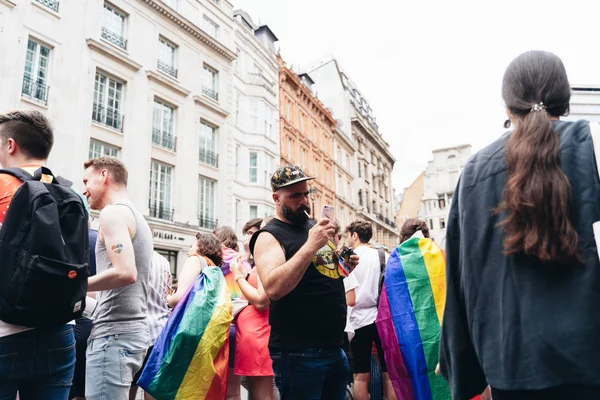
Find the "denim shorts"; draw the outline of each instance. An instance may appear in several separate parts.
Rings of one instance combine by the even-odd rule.
[[[62,325],[55,328],[34,329],[0,338],[0,400],[10,399],[14,400],[18,391],[21,400],[68,400],[75,364],[75,341],[72,325]]]
[[[138,333],[116,334],[88,340],[86,374],[86,388],[85,392],[87,400],[128,400],[129,389],[134,380],[134,376],[141,368],[147,351],[149,347],[149,338],[147,333]]]

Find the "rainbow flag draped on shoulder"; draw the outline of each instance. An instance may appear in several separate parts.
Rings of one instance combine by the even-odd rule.
[[[452,400],[449,386],[442,376],[435,376],[435,370],[439,357],[440,328],[446,297],[445,258],[441,249],[430,239],[414,236],[398,246],[391,255],[387,263],[384,285],[382,290],[376,323],[383,347],[389,375],[398,398],[405,400]]]
[[[230,263],[240,254],[232,249],[226,247],[222,247],[222,254],[223,262],[220,267],[228,286],[231,293],[231,298],[236,299],[241,297],[242,293],[239,287],[235,281],[234,275],[230,268]],[[242,260],[242,268],[245,273],[249,273],[251,271],[251,267],[246,260]]]
[[[193,285],[176,306],[160,335],[139,380],[139,385],[157,400],[202,399],[212,400],[225,399],[226,394],[229,350],[228,340],[232,313],[231,295],[221,271],[218,267],[209,267],[204,269]]]

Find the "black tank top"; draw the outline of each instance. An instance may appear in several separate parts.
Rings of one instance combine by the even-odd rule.
[[[334,244],[330,243],[319,250],[298,285],[288,294],[279,300],[271,300],[269,316],[271,331],[269,347],[273,348],[292,349],[297,348],[342,346],[347,310],[343,282],[340,273]],[[308,231],[316,223],[310,220],[303,226],[290,225],[277,219],[273,219],[270,223],[252,237],[250,244],[250,249],[254,254],[254,245],[258,236],[265,231],[270,233],[278,240],[285,252],[286,260],[292,258],[308,239]]]

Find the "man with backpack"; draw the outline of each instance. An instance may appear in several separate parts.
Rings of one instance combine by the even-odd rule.
[[[128,399],[129,391],[135,375],[141,367],[149,346],[149,329],[147,321],[147,311],[150,271],[153,254],[153,238],[150,228],[141,212],[135,208],[127,193],[128,172],[123,163],[115,157],[100,157],[84,162],[84,193],[92,209],[101,210],[99,218],[100,225],[96,248],[96,260],[97,274],[88,280],[88,291],[99,291],[96,297],[98,303],[92,317],[94,322],[87,349],[86,396],[87,400],[104,399]]]
[[[15,111],[0,115],[0,163],[4,169],[0,171],[0,312],[0,398],[15,398],[18,392],[21,400],[38,399],[68,399],[75,363],[75,340],[72,326],[68,322],[80,317],[85,306],[88,271],[88,259],[87,213],[82,199],[70,188],[71,182],[56,176],[45,166],[53,144],[53,130],[47,118],[38,111]]]
[[[358,219],[346,227],[346,245],[352,248],[359,257],[358,265],[344,282],[347,292],[353,290],[355,295],[355,304],[348,308],[348,314],[346,331],[353,331],[354,335],[350,342],[350,347],[353,358],[354,387],[353,394],[355,400],[369,400],[369,383],[371,376],[371,356],[373,343],[375,343],[377,350],[384,382],[384,398],[389,400],[396,399],[386,368],[383,351],[375,323],[380,291],[380,283],[385,263],[385,254],[382,249],[371,248],[368,244],[373,235],[371,223]]]

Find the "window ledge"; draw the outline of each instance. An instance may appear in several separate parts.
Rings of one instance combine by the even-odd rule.
[[[16,5],[17,4],[13,1],[9,0],[0,0],[0,4],[2,4],[9,8],[14,8]]]
[[[92,121],[92,125],[96,127],[100,128],[109,132],[118,134],[119,135],[124,136],[124,132],[118,130],[105,125],[99,123],[93,120]]]
[[[205,106],[220,115],[224,117],[227,117],[230,113],[212,100],[210,100],[207,96],[203,95],[202,96],[194,95],[193,98],[195,102],[201,105]]]
[[[21,100],[32,105],[34,105],[42,109],[46,110],[50,109],[49,108],[47,104],[48,103],[44,103],[33,98],[32,98],[25,96],[21,96]]]
[[[211,169],[215,171],[219,171],[219,167],[217,166],[200,161],[198,161],[199,165],[210,168]]]
[[[53,10],[47,7],[35,0],[32,0],[32,4],[36,7],[40,9],[58,19],[60,19],[61,18],[59,14]],[[0,0],[1,3],[3,1],[1,0]]]
[[[97,40],[90,38],[89,37],[86,41],[87,46],[91,49],[103,54],[123,64],[132,70],[137,71],[141,69],[142,65],[129,58],[127,54],[121,50],[116,48],[112,45],[106,44]]]
[[[163,73],[158,73],[151,70],[147,70],[146,72],[148,79],[154,80],[156,82],[174,91],[184,97],[187,97],[191,92],[180,85],[172,78]]]

